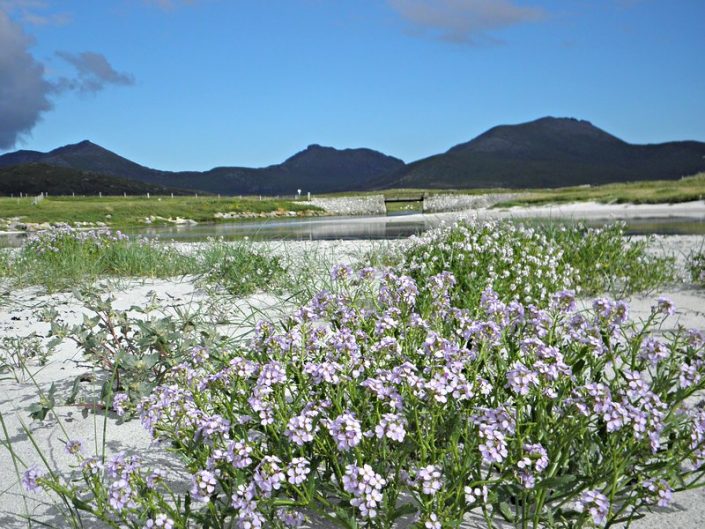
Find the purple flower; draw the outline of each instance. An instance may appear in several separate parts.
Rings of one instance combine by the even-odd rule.
[[[79,440],[68,440],[65,446],[65,450],[67,454],[76,455],[80,454],[82,447],[82,442]]]
[[[248,485],[239,485],[236,491],[233,495],[231,504],[238,512],[235,519],[238,529],[261,529],[265,520],[262,514],[259,512],[257,503],[254,499],[255,495],[255,488],[253,483]]]
[[[306,522],[306,517],[300,512],[296,511],[292,509],[284,508],[278,508],[277,511],[277,516],[282,523],[288,528],[293,529],[300,527]]]
[[[406,432],[405,428],[406,422],[405,418],[399,415],[391,413],[387,413],[382,416],[379,423],[375,428],[375,435],[379,438],[387,437],[388,438],[401,443],[405,438]]]
[[[134,494],[127,480],[123,478],[121,478],[112,483],[109,488],[109,502],[112,508],[119,512],[120,512],[126,508],[135,508],[136,504],[134,501]]]
[[[421,488],[423,493],[432,496],[442,488],[443,482],[443,476],[439,467],[433,465],[429,465],[422,468],[417,471],[417,482],[420,482]]]
[[[664,296],[660,296],[657,300],[656,305],[652,306],[652,313],[655,314],[660,313],[664,315],[669,316],[676,314],[676,308],[674,302],[669,298]]]
[[[682,389],[684,389],[699,383],[701,376],[698,370],[699,366],[696,364],[701,362],[696,360],[697,363],[692,365],[684,364],[680,366],[679,384]]]
[[[150,518],[145,524],[144,529],[173,529],[174,525],[174,521],[165,514],[161,513],[155,516],[154,518]]]
[[[195,434],[195,439],[206,438],[204,439],[209,439],[218,434],[225,436],[229,433],[230,425],[230,421],[217,414],[210,416],[205,416],[200,419],[197,430]]]
[[[140,465],[140,459],[136,456],[126,456],[123,450],[109,459],[106,465],[106,470],[109,476],[115,479],[128,477],[138,469]]]
[[[351,412],[345,412],[332,421],[327,421],[326,425],[339,450],[343,451],[347,451],[358,445],[362,439],[361,424]]]
[[[193,365],[197,366],[202,364],[206,362],[209,358],[209,351],[208,347],[202,346],[196,346],[191,349],[191,361]]]
[[[355,465],[347,465],[345,473],[343,477],[343,489],[352,495],[351,505],[358,508],[363,516],[367,518],[375,518],[377,514],[377,509],[383,498],[382,489],[387,482],[367,464],[362,467]]]
[[[264,496],[270,496],[273,491],[279,489],[286,478],[281,466],[281,460],[275,456],[265,456],[257,467],[254,474],[253,481],[262,492]]]
[[[575,291],[571,290],[562,290],[553,295],[552,299],[551,308],[564,312],[571,312],[575,310],[576,306],[576,296]]]
[[[113,396],[112,406],[117,415],[121,417],[125,415],[126,411],[125,405],[129,403],[129,396],[125,393],[118,393]]]
[[[660,341],[652,337],[648,337],[643,341],[639,357],[642,359],[648,360],[654,367],[662,360],[667,359],[670,353],[667,346]]]
[[[480,435],[483,439],[483,441],[479,446],[480,451],[483,458],[487,463],[498,463],[503,461],[508,455],[507,444],[504,434],[501,431],[487,428],[489,429],[480,429]]]
[[[294,485],[299,485],[305,481],[310,471],[309,461],[305,458],[301,457],[293,458],[287,469],[288,482]]]
[[[217,485],[216,474],[208,470],[203,470],[196,473],[192,478],[191,495],[197,500],[203,502],[210,502],[210,497],[215,491]]]
[[[227,448],[230,461],[231,461],[234,468],[245,468],[253,462],[251,455],[253,451],[253,448],[243,441],[230,441]]]
[[[82,471],[86,474],[96,476],[100,474],[103,468],[103,466],[97,456],[93,456],[83,460],[80,465]]]
[[[150,489],[154,489],[157,485],[165,480],[166,476],[166,471],[159,469],[154,469],[148,476],[146,481],[147,485]]]
[[[351,278],[353,274],[352,268],[349,265],[339,264],[333,267],[330,274],[332,279],[335,281],[345,281]]]
[[[667,481],[662,479],[656,481],[649,479],[642,484],[643,488],[648,492],[650,503],[655,504],[660,507],[668,507],[672,500],[673,491]]]
[[[30,492],[35,493],[41,490],[38,480],[45,476],[45,472],[41,471],[37,465],[31,465],[23,474],[21,480],[22,485],[26,491]]]
[[[637,371],[631,371],[627,370],[623,373],[628,385],[627,395],[632,401],[636,401],[647,393],[648,393],[649,389],[648,385],[641,372]]]
[[[507,380],[509,385],[516,394],[524,396],[528,394],[532,386],[538,386],[539,382],[538,376],[536,372],[532,371],[520,362],[515,362],[512,366],[511,370],[507,372]]]
[[[609,499],[603,494],[596,490],[590,490],[584,492],[579,498],[575,509],[579,512],[589,512],[596,526],[600,526],[605,525],[610,507]]]

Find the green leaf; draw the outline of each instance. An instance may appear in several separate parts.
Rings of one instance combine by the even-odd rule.
[[[539,487],[544,488],[561,489],[571,484],[577,480],[576,476],[572,474],[566,474],[566,475],[550,477],[544,480],[539,483]]]
[[[506,521],[511,522],[515,522],[515,514],[511,507],[507,502],[504,501],[499,503],[499,510],[502,515]]]
[[[80,510],[88,512],[93,512],[93,511],[90,505],[86,502],[74,496],[73,498],[72,496],[72,502],[75,507]]]
[[[71,391],[65,402],[66,405],[72,405],[76,403],[76,399],[80,390],[80,385],[82,376],[77,376],[74,380]]]
[[[358,524],[356,519],[350,516],[346,509],[338,507],[334,511],[337,518],[341,520],[347,529],[358,529]]]

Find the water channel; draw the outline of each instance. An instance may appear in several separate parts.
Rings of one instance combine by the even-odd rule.
[[[404,238],[438,226],[450,218],[443,215],[421,214],[365,217],[322,217],[245,221],[225,223],[203,223],[192,225],[147,226],[125,230],[131,236],[157,237],[165,241],[195,242],[205,240],[210,237],[222,237],[227,240],[235,240],[247,237],[258,240],[362,240]],[[625,220],[627,234],[690,235],[705,235],[705,219],[677,218],[645,218]],[[0,247],[20,246],[28,234],[0,234]],[[590,226],[600,226],[615,220],[585,220],[580,222]],[[525,223],[537,223],[560,222],[555,219],[521,219]]]

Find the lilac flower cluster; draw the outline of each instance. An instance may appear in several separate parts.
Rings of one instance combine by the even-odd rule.
[[[610,506],[608,498],[603,494],[596,490],[588,490],[581,495],[576,504],[576,510],[579,512],[587,512],[591,516],[592,520],[596,526],[602,526],[606,524]]]
[[[377,515],[377,510],[383,498],[383,494],[382,490],[386,483],[385,479],[374,471],[370,465],[366,464],[361,467],[357,465],[348,465],[342,479],[342,483],[344,491],[354,496],[350,503],[360,511],[361,515],[365,518],[375,518]]]

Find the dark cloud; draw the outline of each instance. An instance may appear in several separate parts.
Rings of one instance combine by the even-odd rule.
[[[543,9],[536,7],[526,7],[518,5],[512,0],[387,0],[389,5],[411,24],[413,30],[423,34],[429,34],[440,39],[457,43],[479,44],[496,41],[490,32],[515,25],[542,20],[547,15]]]
[[[57,55],[72,65],[76,70],[76,76],[72,78],[63,77],[55,81],[47,80],[44,65],[36,60],[30,52],[33,41],[3,8],[9,7],[7,2],[0,4],[0,150],[12,149],[20,139],[31,131],[45,113],[53,108],[51,97],[68,90],[73,90],[85,93],[94,93],[101,90],[107,85],[130,85],[135,83],[132,75],[116,71],[102,54],[88,51],[76,54],[58,51]],[[16,0],[11,7],[18,8],[40,7],[41,2],[30,0]]]
[[[5,150],[13,147],[21,136],[30,132],[40,119],[42,114],[51,109],[52,105],[48,97],[54,88],[44,77],[44,66],[35,60],[28,50],[32,43],[32,39],[24,33],[20,27],[12,21],[5,12],[0,11],[0,149]]]
[[[55,54],[70,64],[77,70],[77,77],[72,79],[62,78],[57,86],[61,89],[72,89],[87,93],[100,91],[107,85],[119,85],[128,86],[134,84],[134,78],[131,74],[119,72],[115,70],[104,55],[89,51],[76,54],[60,51]]]

